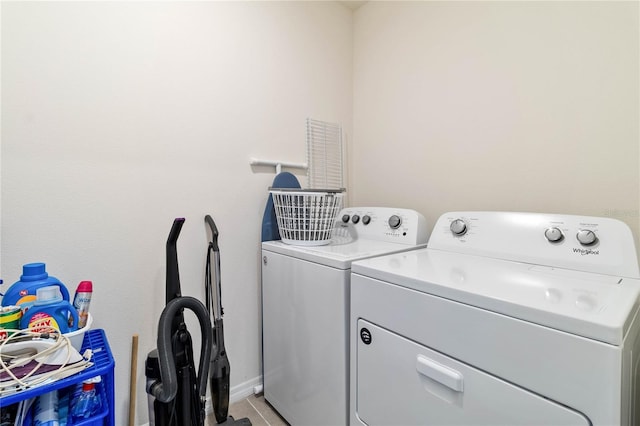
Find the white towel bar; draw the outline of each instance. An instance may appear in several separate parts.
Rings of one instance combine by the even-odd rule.
[[[281,172],[283,167],[290,168],[306,170],[309,166],[305,163],[296,163],[277,161],[266,160],[262,160],[251,158],[250,163],[251,166],[271,166],[275,167],[276,173],[277,175]]]

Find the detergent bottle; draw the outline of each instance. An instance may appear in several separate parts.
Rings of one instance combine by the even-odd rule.
[[[27,329],[28,328],[36,332],[43,331],[48,328],[52,327],[60,331],[62,334],[77,330],[79,318],[77,311],[68,301],[63,299],[59,286],[53,286],[43,287],[36,290],[36,299],[34,303],[26,312],[21,321],[21,329]],[[71,316],[72,321],[68,320]]]
[[[49,275],[46,271],[46,265],[43,263],[30,263],[23,265],[23,273],[18,281],[11,285],[5,294],[2,299],[1,306],[19,305],[24,313],[33,305],[37,297],[36,292],[40,288],[54,285],[59,287],[64,300],[69,301],[69,294],[67,289],[64,284],[54,277]]]

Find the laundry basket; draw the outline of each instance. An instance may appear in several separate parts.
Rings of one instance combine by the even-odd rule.
[[[307,190],[295,189],[277,189],[271,188],[270,192],[272,196],[280,235],[283,242],[294,245],[311,246],[325,245],[330,242],[335,219],[342,206],[343,189],[334,190],[316,189]]]

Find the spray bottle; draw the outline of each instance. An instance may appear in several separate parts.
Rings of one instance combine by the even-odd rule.
[[[101,382],[101,376],[97,376],[82,382],[82,389],[79,395],[75,395],[72,399],[70,409],[72,418],[76,421],[86,419],[94,415],[100,411],[102,407],[100,397],[96,390],[96,384]]]
[[[87,322],[92,295],[92,281],[81,281],[78,286],[75,295],[73,302],[73,305],[77,311],[79,319],[78,320],[78,329],[84,328]],[[72,323],[72,318],[69,318],[69,322]]]

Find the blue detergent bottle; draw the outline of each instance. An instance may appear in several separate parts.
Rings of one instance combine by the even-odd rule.
[[[46,267],[45,263],[31,263],[23,265],[23,273],[20,278],[20,281],[15,282],[7,291],[3,297],[1,305],[4,306],[19,305],[22,309],[24,313],[33,305],[37,297],[36,292],[38,288],[40,288],[54,285],[59,286],[63,299],[69,302],[69,292],[65,285],[55,277],[49,275],[46,271]]]
[[[36,332],[41,332],[51,327],[59,330],[62,334],[77,330],[79,318],[77,311],[69,301],[63,299],[59,286],[54,285],[37,289],[37,296],[35,302],[26,312],[21,320],[21,328],[30,330]]]

